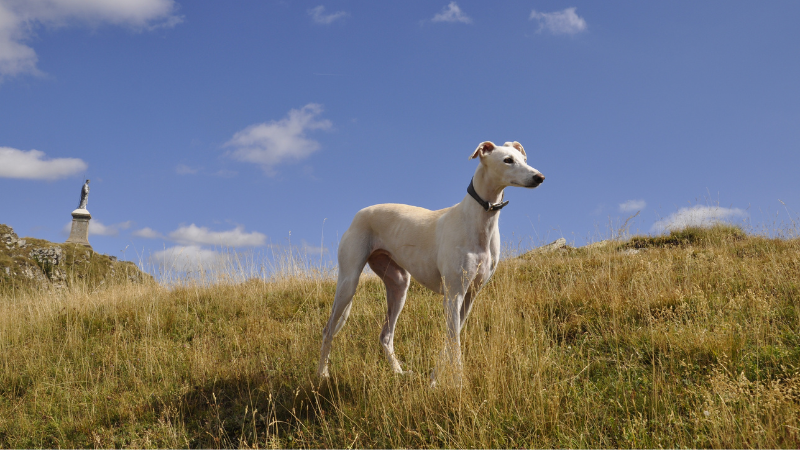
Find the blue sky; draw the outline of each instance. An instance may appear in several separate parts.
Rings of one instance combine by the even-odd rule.
[[[481,141],[519,141],[547,180],[538,190],[508,189],[500,223],[504,241],[525,248],[564,237],[578,245],[608,236],[612,228],[640,210],[630,230],[654,234],[677,225],[717,219],[770,227],[790,221],[800,209],[800,47],[800,2],[586,2],[524,1],[482,2],[236,1],[0,0],[0,219],[22,235],[62,242],[85,177],[92,179],[88,208],[93,216],[90,240],[95,250],[137,261],[172,251],[213,259],[215,248],[264,251],[289,243],[314,253],[322,240],[329,251],[360,208],[377,203],[406,203],[438,210],[461,201],[477,161],[467,159]]]

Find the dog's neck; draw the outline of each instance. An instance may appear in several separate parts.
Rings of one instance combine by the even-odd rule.
[[[484,207],[468,193],[459,205],[468,217],[464,224],[477,239],[476,243],[483,249],[490,249],[493,236],[499,233],[499,217],[500,209],[486,211]],[[504,186],[500,186],[492,181],[489,172],[480,164],[472,180],[474,191],[485,201],[492,203],[498,203],[502,202]]]
[[[481,199],[492,204],[501,203],[503,199],[503,193],[505,186],[494,182],[488,171],[484,168],[483,164],[479,164],[473,177],[472,182],[475,191]]]

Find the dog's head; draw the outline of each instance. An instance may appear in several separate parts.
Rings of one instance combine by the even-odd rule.
[[[480,158],[480,163],[502,184],[506,186],[514,186],[532,188],[539,186],[545,178],[539,171],[527,164],[527,156],[523,147],[519,142],[507,142],[502,146],[497,146],[489,140],[480,144],[469,159]]]

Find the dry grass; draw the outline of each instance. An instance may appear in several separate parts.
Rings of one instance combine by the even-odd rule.
[[[398,377],[391,373],[377,342],[385,311],[383,286],[373,277],[366,277],[358,289],[350,321],[334,342],[330,383],[317,390],[313,384],[321,333],[335,290],[335,281],[309,272],[237,283],[187,284],[169,289],[157,284],[121,284],[90,293],[75,286],[63,292],[18,292],[0,297],[0,447],[727,447],[800,447],[800,240],[765,239],[718,227],[666,241],[644,238],[592,250],[578,249],[504,261],[480,296],[463,334],[466,386],[429,389],[427,376],[444,342],[442,300],[414,283],[396,335],[396,351],[416,374]],[[634,255],[620,250],[644,249]]]

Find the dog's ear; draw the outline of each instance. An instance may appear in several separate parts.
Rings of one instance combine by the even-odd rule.
[[[527,156],[523,147],[519,142],[515,141],[513,142],[507,142],[503,145],[505,146],[512,147],[518,150],[523,156],[527,157]]]
[[[490,141],[485,141],[479,145],[475,151],[470,157],[469,159],[473,159],[479,156],[484,156],[489,153],[496,148],[496,145]]]

